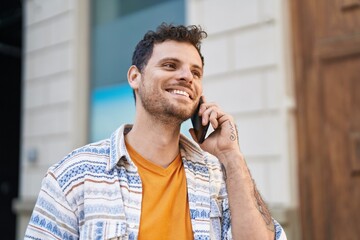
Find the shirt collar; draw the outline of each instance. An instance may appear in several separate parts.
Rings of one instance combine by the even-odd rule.
[[[128,153],[126,149],[125,140],[125,135],[131,130],[132,126],[131,124],[123,124],[111,134],[110,141],[110,156],[107,168],[108,171],[112,170],[118,163],[122,159],[129,162],[130,165],[136,168],[135,164],[131,161]],[[180,151],[183,158],[194,161],[203,161],[204,155],[202,149],[193,141],[189,139],[181,133],[180,138]]]
[[[124,159],[126,160],[130,159],[126,149],[125,140],[125,134],[129,132],[131,130],[132,126],[133,125],[127,124],[123,124],[125,125],[122,125],[111,134],[110,141],[110,156],[107,168],[108,171],[112,170],[118,163],[120,159]],[[135,167],[135,165],[131,163],[134,167]]]
[[[204,160],[204,151],[199,147],[197,143],[196,143],[192,140],[181,134],[180,137],[180,150],[182,157],[188,160],[190,160],[194,162],[203,162]]]

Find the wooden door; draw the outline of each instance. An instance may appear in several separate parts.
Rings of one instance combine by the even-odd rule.
[[[360,240],[360,0],[292,0],[291,5],[295,75],[297,102],[297,115],[298,135],[300,202],[303,239],[310,240]]]

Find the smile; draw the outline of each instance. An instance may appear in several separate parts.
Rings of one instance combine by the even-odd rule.
[[[189,98],[190,96],[187,92],[180,90],[169,90],[169,92],[177,95],[181,95]]]

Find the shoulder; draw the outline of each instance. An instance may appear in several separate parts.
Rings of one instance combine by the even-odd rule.
[[[109,161],[110,151],[110,141],[107,139],[101,141],[88,144],[84,146],[80,147],[76,149],[71,152],[61,160],[53,165],[49,168],[47,173],[57,180],[61,188],[70,182],[81,180],[85,175],[90,174],[98,175],[106,172],[106,167]]]

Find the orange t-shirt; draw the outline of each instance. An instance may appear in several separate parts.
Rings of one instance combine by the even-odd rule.
[[[132,160],[137,167],[142,181],[142,207],[138,240],[147,239],[193,239],[193,237],[187,193],[186,179],[185,172],[181,158],[180,153],[166,169],[145,159],[133,149],[130,145],[126,143],[127,150]]]

